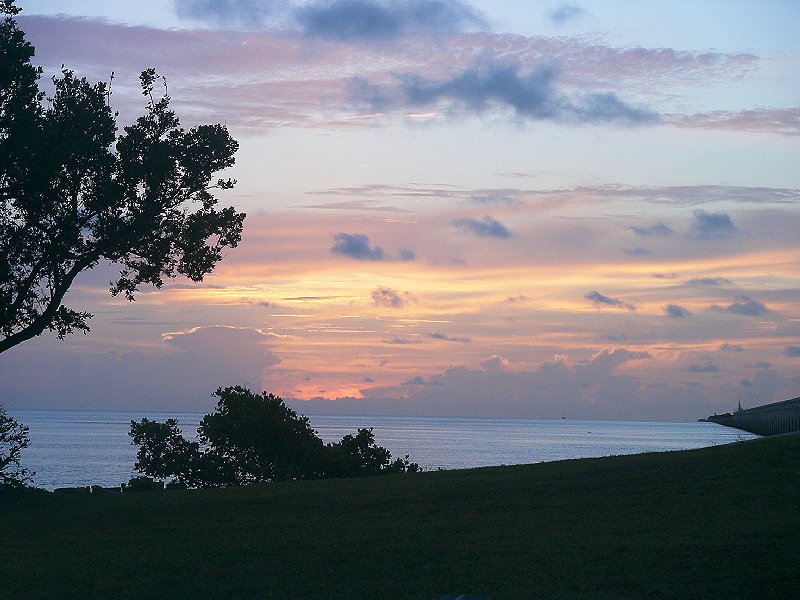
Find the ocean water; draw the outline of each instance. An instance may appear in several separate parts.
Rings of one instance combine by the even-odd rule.
[[[622,422],[565,420],[551,421],[427,417],[396,417],[308,415],[312,425],[324,441],[334,442],[362,427],[372,427],[378,444],[386,447],[397,457],[406,455],[426,469],[455,469],[499,465],[523,464],[567,459],[699,448],[754,438],[758,436],[711,423]],[[7,410],[9,415],[29,427],[31,444],[22,454],[22,465],[36,472],[33,485],[47,489],[90,485],[117,486],[138,474],[133,469],[136,451],[128,435],[131,420],[177,418],[185,437],[194,438],[202,414],[87,411]]]

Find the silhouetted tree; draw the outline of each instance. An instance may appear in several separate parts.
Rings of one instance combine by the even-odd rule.
[[[28,427],[20,424],[14,419],[8,416],[0,404],[0,483],[14,487],[20,487],[32,480],[33,473],[20,466],[20,457],[21,451],[29,446]]]
[[[257,394],[244,387],[237,386],[217,389],[218,402],[214,413],[205,415],[198,428],[198,442],[190,442],[183,438],[174,418],[161,423],[145,419],[131,422],[130,437],[139,447],[135,469],[151,477],[173,481],[189,487],[230,486],[298,479],[312,479],[326,477],[354,477],[379,474],[419,471],[418,465],[409,462],[408,457],[391,462],[391,452],[374,443],[372,429],[360,429],[356,436],[346,435],[340,443],[325,444],[311,427],[308,419],[287,407],[281,398],[265,392]]]
[[[233,188],[234,179],[211,181],[214,173],[232,165],[238,145],[223,125],[200,125],[184,131],[170,106],[165,83],[162,97],[153,97],[158,77],[153,69],[144,70],[140,78],[147,111],[117,137],[116,115],[109,106],[110,86],[102,82],[93,84],[62,67],[61,76],[52,79],[56,90],[45,107],[38,83],[42,70],[29,63],[35,51],[11,16],[0,22],[0,353],[49,329],[61,338],[75,331],[88,331],[91,314],[64,306],[63,299],[78,274],[107,260],[120,266],[119,278],[111,284],[110,291],[132,300],[140,284],[163,285],[163,279],[182,275],[199,282],[222,259],[222,249],[239,244],[245,215],[230,208],[218,209],[212,190]],[[14,1],[0,0],[0,11],[15,15]]]
[[[392,473],[416,472],[420,470],[418,464],[409,462],[408,456],[391,461],[391,452],[383,447],[376,445],[372,428],[359,428],[355,436],[349,434],[344,436],[340,442],[327,445],[325,472],[330,476],[341,477],[356,477]]]

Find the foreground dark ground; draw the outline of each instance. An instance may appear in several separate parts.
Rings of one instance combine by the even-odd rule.
[[[800,586],[800,434],[693,451],[361,479],[286,483],[260,487],[79,496],[38,495],[0,504],[2,563],[1,598],[405,598],[434,599],[449,593],[481,593],[492,599],[557,598],[795,598]]]

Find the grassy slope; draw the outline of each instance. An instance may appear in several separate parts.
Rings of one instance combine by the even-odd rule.
[[[701,450],[355,480],[298,482],[253,488],[76,497],[46,495],[18,504],[0,504],[3,567],[0,597],[57,597],[216,598],[239,597],[290,598],[435,598],[444,593],[483,593],[494,600],[524,598],[791,598],[800,587],[800,434]]]

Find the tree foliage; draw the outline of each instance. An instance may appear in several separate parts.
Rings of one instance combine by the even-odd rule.
[[[21,467],[20,462],[21,451],[28,447],[29,443],[28,428],[7,415],[0,405],[0,484],[16,487],[20,487],[32,480],[33,473]]]
[[[110,86],[103,82],[93,84],[62,67],[61,76],[53,78],[54,94],[46,103],[38,85],[42,70],[30,64],[34,51],[12,17],[0,22],[0,353],[49,329],[61,338],[76,331],[89,331],[89,313],[64,306],[64,297],[78,274],[106,260],[120,267],[119,279],[110,283],[110,291],[132,301],[139,286],[148,283],[161,288],[164,279],[182,275],[199,282],[221,260],[224,249],[239,244],[245,215],[230,207],[219,209],[213,190],[233,188],[234,179],[211,180],[215,173],[232,165],[238,145],[223,125],[201,125],[184,130],[171,107],[165,83],[160,97],[156,92],[159,76],[150,68],[139,76],[147,110],[117,136],[117,114],[109,107]],[[13,2],[3,2],[0,9],[13,13]]]
[[[392,461],[390,451],[375,444],[372,429],[359,429],[355,436],[347,435],[340,442],[325,444],[311,427],[308,419],[287,407],[281,398],[266,392],[257,394],[244,387],[236,386],[217,389],[218,402],[214,413],[205,415],[198,428],[197,441],[188,441],[183,437],[176,420],[170,419],[162,423],[146,419],[130,422],[132,443],[139,446],[135,469],[149,476],[192,487],[232,486],[288,480],[330,477],[350,477],[418,471],[419,466],[405,458]]]

